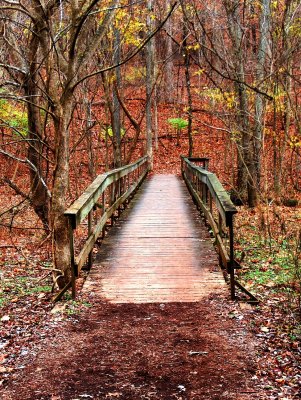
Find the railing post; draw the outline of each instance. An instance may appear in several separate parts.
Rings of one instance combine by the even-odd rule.
[[[207,186],[205,184],[205,201],[206,207],[208,204],[208,195],[209,191]]]
[[[106,201],[105,190],[102,194],[102,216],[106,211]],[[105,225],[102,230],[102,239],[104,239],[105,235]]]
[[[114,202],[115,194],[115,182],[113,182],[110,186],[111,191],[110,194],[110,206],[112,206]],[[114,214],[112,214],[111,219],[111,226],[115,225],[114,224]]]
[[[231,295],[231,299],[234,300],[235,300],[235,285],[234,266],[234,241],[233,222],[233,215],[231,215],[231,220],[229,225],[229,229],[230,253],[230,279]]]
[[[117,187],[117,194],[116,199],[115,201],[120,198],[120,178],[119,178],[116,183]],[[120,208],[121,206],[119,205],[117,209],[118,219],[120,216],[121,212],[121,208]]]
[[[74,240],[73,227],[69,218],[68,217],[69,231],[69,238],[70,254],[70,258],[71,278],[72,298],[75,299],[76,295],[76,278],[78,274],[77,272],[77,268],[75,264],[74,244]]]
[[[89,238],[92,232],[92,219],[93,217],[92,212],[93,208],[89,213],[88,216],[88,238]],[[93,255],[92,250],[89,254],[88,259],[88,268],[91,269],[93,261],[93,259],[92,261]]]
[[[206,186],[202,181],[202,200],[204,204],[205,206],[206,204]]]
[[[223,233],[222,226],[222,218],[219,212],[218,213],[218,229],[220,237],[222,238],[223,235],[221,234]],[[219,262],[222,268],[223,265],[221,253],[221,250],[219,250]]]

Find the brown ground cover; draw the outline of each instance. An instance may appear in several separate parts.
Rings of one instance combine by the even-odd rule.
[[[66,400],[87,398],[98,399],[229,399],[243,400],[263,398],[259,388],[255,388],[253,379],[256,367],[254,356],[254,342],[247,327],[248,314],[254,311],[243,311],[235,304],[222,297],[210,296],[202,302],[196,303],[132,304],[110,304],[88,296],[81,300],[83,305],[80,313],[58,323],[58,314],[53,314],[52,322],[48,321],[44,328],[40,328],[40,334],[48,327],[45,339],[42,335],[23,358],[22,368],[15,371],[2,393],[2,400],[29,399]]]

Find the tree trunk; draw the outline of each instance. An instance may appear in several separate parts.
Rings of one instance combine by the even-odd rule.
[[[268,38],[270,22],[270,0],[262,0],[262,10],[260,18],[260,34],[257,58],[256,77],[259,86],[263,80],[264,76],[264,72],[266,57],[268,46]],[[258,191],[260,189],[261,167],[261,162],[262,144],[263,138],[264,106],[265,106],[263,97],[260,93],[256,93],[255,104],[255,110],[254,147],[255,176]]]
[[[187,47],[187,41],[188,31],[186,23],[185,18],[186,13],[184,13],[183,30],[183,47],[184,51],[185,71],[185,76],[187,95],[187,102],[188,102],[187,106],[188,124],[187,129],[189,141],[189,144],[188,157],[192,157],[193,153],[193,148],[192,125],[192,97],[191,92],[190,69],[190,58],[189,51]]]
[[[255,207],[257,200],[257,192],[255,182],[255,175],[252,134],[250,130],[249,117],[250,111],[249,113],[248,95],[244,84],[245,78],[244,58],[242,42],[243,42],[243,38],[242,25],[240,19],[240,12],[239,1],[237,0],[235,2],[224,0],[224,4],[228,19],[228,27],[233,46],[235,61],[235,73],[237,81],[235,85],[235,89],[239,104],[238,117],[238,127],[241,133],[241,137],[238,149],[238,158],[237,162],[238,166],[237,189],[240,197],[243,201],[247,199],[247,201],[250,207]]]
[[[290,125],[292,120],[291,93],[292,89],[293,63],[291,48],[292,48],[289,37],[289,32],[288,25],[290,27],[293,10],[291,1],[286,1],[282,25],[282,48],[287,54],[291,54],[286,60],[286,73],[283,84],[285,94],[284,107],[284,113],[283,117],[284,121],[284,138],[279,137],[279,142],[274,138],[273,140],[274,150],[273,154],[274,158],[274,189],[277,196],[281,196],[284,171],[283,167],[290,129]],[[276,132],[277,128],[276,121],[276,105],[274,101],[275,118],[274,119],[274,131]],[[279,88],[279,82],[275,87],[275,95]],[[295,118],[298,127],[298,118]],[[296,128],[300,131],[300,127]]]
[[[166,34],[166,50],[165,73],[165,78],[166,76],[164,87],[164,95],[166,102],[171,103],[174,101],[174,84],[173,67],[173,63],[172,40],[172,16],[166,22],[165,26]],[[171,4],[170,0],[166,0],[165,4],[166,12],[170,11]]]
[[[37,107],[36,102],[39,97],[39,91],[37,83],[39,79],[36,68],[39,43],[38,38],[34,35],[30,43],[29,66],[29,71],[24,86],[25,95],[31,100],[27,104],[28,126],[28,159],[33,167],[30,170],[30,178],[31,186],[30,193],[31,203],[36,213],[43,224],[45,231],[49,231],[49,196],[46,185],[43,180],[42,155],[43,150],[41,117],[39,108]]]
[[[152,135],[152,102],[154,82],[154,42],[152,38],[146,45],[146,96],[147,100],[146,105],[146,134],[147,138],[146,143],[146,153],[148,156],[151,169],[152,169],[153,161]],[[149,35],[152,30],[152,24],[153,4],[153,0],[147,0],[147,8],[148,12],[147,17],[147,28]]]
[[[113,89],[113,106],[112,125],[113,137],[114,159],[114,164],[116,168],[120,167],[122,165],[121,154],[121,109],[119,101],[117,95],[115,87]],[[120,63],[120,33],[118,28],[114,28],[114,52],[113,61],[116,65]],[[115,71],[116,83],[117,91],[121,85],[121,70],[119,65]]]
[[[54,247],[54,258],[55,268],[61,271],[60,275],[56,277],[58,286],[62,288],[69,282],[71,277],[70,264],[70,248],[69,227],[64,212],[66,208],[66,200],[69,183],[69,124],[72,112],[72,98],[70,94],[61,104],[56,107],[55,131],[56,139],[56,167],[54,173],[54,179],[52,195],[52,220]]]

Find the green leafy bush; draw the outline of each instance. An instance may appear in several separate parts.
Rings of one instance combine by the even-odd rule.
[[[177,130],[181,130],[187,127],[188,125],[188,121],[181,118],[171,118],[167,121]]]

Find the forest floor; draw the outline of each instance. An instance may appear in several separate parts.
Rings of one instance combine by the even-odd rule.
[[[301,219],[300,206],[296,208],[262,207],[252,211],[243,207],[236,220],[237,234],[236,250],[246,271],[239,272],[239,279],[260,298],[260,305],[251,307],[216,295],[209,296],[202,303],[127,305],[115,305],[81,294],[76,301],[66,298],[54,311],[51,299],[51,240],[47,239],[26,202],[21,204],[21,213],[14,215],[15,209],[11,209],[10,218],[16,228],[11,230],[5,219],[0,234],[0,400],[39,399],[55,400],[92,399],[181,399],[292,400],[301,398],[301,337],[299,296],[292,298],[293,283],[298,284],[298,271],[294,271],[288,284],[288,259],[290,255],[289,240],[294,234],[289,225],[299,228]],[[155,161],[155,168],[161,172],[178,173],[179,155],[174,153],[162,167]],[[0,204],[15,204],[19,197],[1,187]],[[276,252],[276,241],[271,241],[270,225],[280,242]],[[167,159],[168,147],[166,142],[159,156]],[[219,169],[219,160],[212,158],[213,171]],[[259,225],[265,226],[259,235]],[[77,281],[82,286],[84,277]]]
[[[257,306],[234,302],[223,296],[211,295],[201,303],[172,303],[168,304],[116,305],[82,294],[74,301],[67,298],[53,309],[47,252],[43,246],[38,249],[39,238],[29,243],[25,236],[19,239],[18,246],[3,248],[2,269],[0,365],[0,398],[4,400],[39,399],[56,400],[95,399],[225,399],[248,400],[252,399],[271,400],[299,399],[301,395],[301,347],[296,324],[292,323],[292,315],[286,297],[269,284],[252,282],[249,277],[248,284],[256,284],[261,303]],[[83,284],[83,278],[78,281],[79,286]]]
[[[12,368],[10,380],[3,385],[1,400],[22,399],[26,400],[37,399],[53,400],[90,399],[231,399],[242,400],[272,398],[264,395],[266,387],[261,387],[256,376],[255,338],[248,327],[250,316],[257,311],[241,308],[237,303],[233,303],[224,298],[213,295],[197,303],[131,304],[111,304],[87,297],[81,297],[70,316],[70,306],[61,305],[56,308],[56,312],[44,317],[28,338],[19,343],[21,351],[12,362],[6,362]]]

